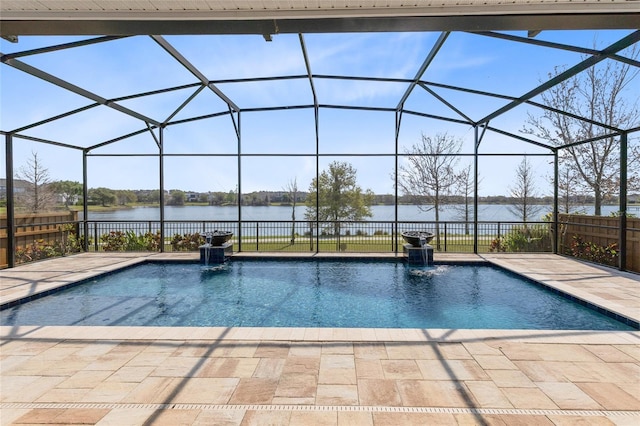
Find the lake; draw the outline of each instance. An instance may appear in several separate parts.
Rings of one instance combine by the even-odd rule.
[[[236,221],[238,217],[238,206],[165,206],[165,221],[205,220],[214,221]],[[103,212],[89,212],[89,220],[96,221],[156,221],[160,219],[159,207],[136,207],[134,208]],[[242,206],[242,221],[268,221],[291,220],[292,206]],[[511,212],[508,205],[479,205],[479,221],[519,221],[518,217]],[[434,221],[434,211],[423,212],[417,206],[409,205],[398,206],[398,221]],[[371,208],[373,215],[368,221],[384,221],[389,222],[395,220],[395,206],[377,205]],[[446,206],[440,213],[440,221],[462,221],[461,213],[453,206]],[[304,220],[306,206],[297,206],[296,211],[296,221]],[[540,220],[543,215],[551,210],[551,206],[541,206],[540,212],[535,215],[536,219]],[[602,211],[604,216],[618,210],[618,206],[603,206]],[[584,213],[593,215],[593,206],[584,206]]]

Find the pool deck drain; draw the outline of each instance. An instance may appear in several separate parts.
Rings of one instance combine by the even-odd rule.
[[[514,409],[476,408],[419,407],[372,406],[282,405],[222,405],[200,404],[142,404],[120,403],[0,403],[0,409],[106,409],[179,410],[230,411],[266,411],[339,412],[361,412],[372,413],[376,412],[395,413],[428,413],[500,415],[535,416],[546,416],[615,417],[627,417],[634,421],[640,421],[640,411],[574,410]]]
[[[4,327],[0,327],[0,411],[0,424],[238,424],[376,424],[572,424],[576,423],[634,425],[640,422],[640,332],[512,330],[326,329],[302,328],[70,327]],[[635,276],[553,255],[498,254],[484,256],[448,255],[446,261],[490,261],[638,321],[640,317],[640,280]],[[166,259],[169,255],[96,254],[90,253],[0,271],[0,302],[10,300],[149,259]],[[170,258],[191,259],[186,254]]]

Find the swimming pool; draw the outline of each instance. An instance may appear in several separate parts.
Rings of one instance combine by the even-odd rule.
[[[443,265],[428,268],[414,267],[395,261],[232,260],[220,266],[204,267],[198,264],[148,263],[122,270],[3,310],[0,315],[2,325],[101,325],[124,326],[229,326],[413,328],[629,330],[633,328],[585,306],[579,305],[532,282],[495,267],[486,265],[465,266]]]

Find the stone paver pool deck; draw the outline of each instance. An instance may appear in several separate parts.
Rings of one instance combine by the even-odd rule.
[[[549,424],[640,424],[640,332],[490,330],[259,328],[102,327],[0,327],[0,424],[147,424],[304,425]],[[484,255],[436,255],[436,261],[491,261],[632,319],[640,320],[640,277],[548,254]],[[0,271],[0,299],[1,303],[151,258],[194,259],[192,254],[141,255],[88,253]]]

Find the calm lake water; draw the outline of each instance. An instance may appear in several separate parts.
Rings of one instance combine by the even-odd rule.
[[[234,206],[165,206],[165,220],[171,221],[192,220],[198,220],[233,221],[238,219],[238,208]],[[89,212],[89,220],[101,221],[106,220],[128,220],[137,221],[160,220],[159,207],[137,207],[135,208],[104,212]],[[264,221],[291,220],[292,208],[288,206],[242,206],[242,220],[247,221],[259,220]],[[509,206],[503,205],[479,205],[479,221],[519,221],[518,217],[510,211]],[[403,205],[398,207],[398,221],[430,221],[435,219],[433,211],[423,212],[416,206]],[[366,219],[370,221],[395,221],[395,206],[372,206],[373,217]],[[463,220],[461,212],[453,206],[448,206],[440,213],[440,221],[459,221]],[[296,220],[303,220],[306,209],[306,206],[297,206],[296,211]],[[534,216],[539,219],[546,213],[551,211],[551,206],[541,206],[540,211]],[[617,206],[603,206],[602,211],[603,215],[608,215],[612,212],[618,210]],[[584,213],[593,214],[593,206],[584,206]]]

